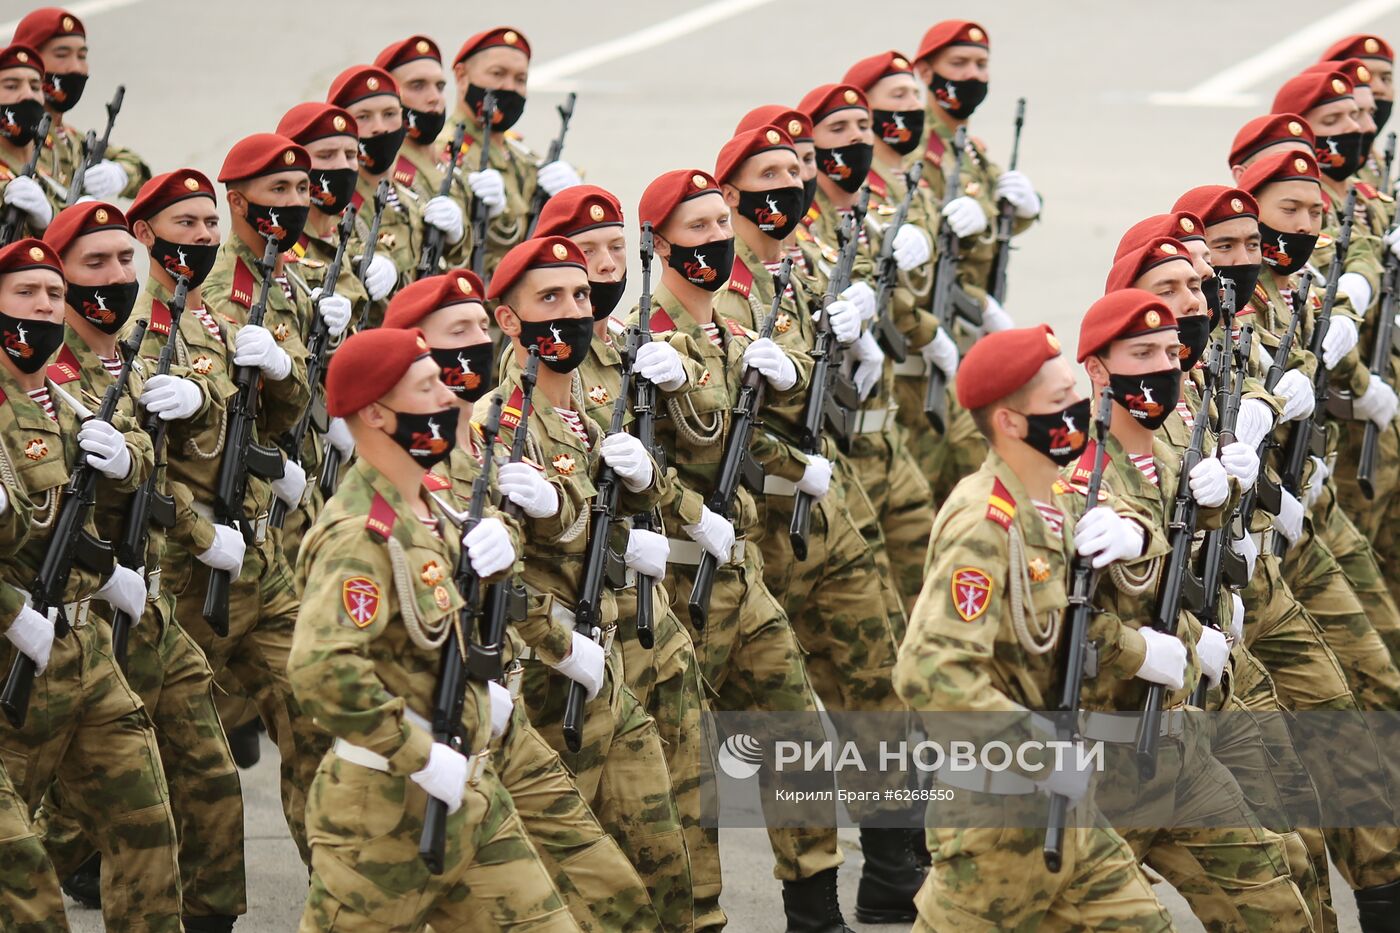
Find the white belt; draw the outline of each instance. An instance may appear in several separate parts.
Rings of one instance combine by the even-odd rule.
[[[896,376],[907,377],[922,377],[928,374],[928,363],[920,353],[912,352],[906,358],[904,362],[894,364],[893,371]]]
[[[71,628],[79,628],[85,625],[89,620],[91,597],[64,604],[64,613]]]
[[[265,511],[258,515],[254,521],[254,545],[260,545],[265,543],[269,513]],[[191,508],[195,513],[211,523],[217,523],[211,507],[197,501],[191,501]]]
[[[551,598],[550,605],[550,618],[572,629],[576,627],[576,614],[557,598]],[[618,626],[614,623],[603,630],[601,643],[606,657],[610,656],[610,651]],[[533,660],[537,658],[537,654],[533,646],[525,645],[516,656],[517,661]],[[541,596],[545,594],[531,587],[526,588],[533,596]]]
[[[868,409],[855,412],[852,419],[851,428],[852,434],[870,434],[882,432],[889,425],[893,423],[895,416],[895,410],[885,408],[881,409]]]
[[[154,602],[158,600],[160,595],[160,588],[161,570],[159,567],[146,575],[147,585],[147,598],[148,602]]]
[[[691,566],[699,566],[705,551],[697,542],[687,539],[668,538],[669,552],[667,559],[669,563]],[[733,565],[738,565],[743,563],[745,551],[745,540],[741,538],[735,541],[728,564]]]
[[[778,476],[764,475],[763,494],[791,497],[796,495],[797,489],[795,482]]]
[[[953,770],[945,766],[935,772],[936,777],[941,783],[969,791],[998,795],[1026,795],[1036,792],[1037,788],[1034,782],[1020,774],[1010,771],[992,772],[980,766],[969,770]]]
[[[1141,714],[1088,712],[1081,717],[1081,733],[1084,738],[1116,744],[1136,744],[1140,730]],[[1184,733],[1187,711],[1183,706],[1162,711],[1159,732],[1159,737],[1178,737]]]
[[[338,757],[350,763],[381,772],[389,772],[389,762],[384,756],[349,742],[342,738],[337,738],[333,745],[333,750]],[[485,751],[468,756],[467,782],[474,785],[479,780],[486,758]],[[410,709],[405,709],[404,716],[406,720],[428,732],[432,732],[432,726],[429,721]]]

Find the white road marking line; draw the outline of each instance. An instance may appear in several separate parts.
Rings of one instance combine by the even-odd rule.
[[[568,90],[568,82],[560,83],[564,79],[601,64],[654,47],[756,8],[770,4],[775,0],[717,0],[706,5],[620,37],[570,53],[531,69],[529,81],[532,90]],[[123,0],[107,0],[107,2],[123,2]]]
[[[134,5],[144,0],[81,0],[64,7],[69,12],[81,19],[99,14],[111,10]],[[0,35],[11,36],[20,23],[19,19],[0,23]]]
[[[1249,58],[1230,67],[1184,92],[1160,92],[1149,95],[1150,103],[1165,106],[1203,106],[1236,107],[1252,106],[1267,102],[1266,95],[1248,93],[1248,89],[1294,64],[1323,50],[1331,43],[1375,19],[1400,8],[1400,0],[1359,0],[1296,32]]]

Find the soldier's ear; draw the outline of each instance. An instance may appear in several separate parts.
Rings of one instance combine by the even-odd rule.
[[[653,247],[655,256],[660,259],[663,265],[668,262],[671,249],[668,241],[658,233],[653,233]]]
[[[1026,423],[1023,416],[1009,408],[1001,407],[994,412],[993,421],[999,434],[1019,440],[1024,440],[1026,435]]]
[[[155,240],[154,232],[147,221],[143,220],[137,220],[132,226],[132,233],[141,245],[149,251],[153,247]]]
[[[1093,384],[1097,386],[1105,385],[1109,382],[1107,366],[1100,355],[1095,354],[1088,357],[1084,363],[1085,369]]]
[[[738,188],[730,184],[726,183],[721,186],[722,194],[726,204],[732,209],[737,208],[739,201],[739,192]]]
[[[352,426],[357,423],[366,427],[378,430],[387,429],[389,413],[387,408],[377,401],[369,404],[349,419]]]
[[[512,337],[518,336],[521,331],[519,318],[508,305],[500,304],[495,310],[495,318],[503,334]]]
[[[246,197],[241,190],[234,188],[229,188],[226,195],[226,200],[229,206],[230,214],[237,217],[246,217],[248,203]]]

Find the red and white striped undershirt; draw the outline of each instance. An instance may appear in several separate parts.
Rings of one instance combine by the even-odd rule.
[[[53,402],[46,385],[39,388],[27,391],[27,395],[44,409],[47,415],[57,423],[57,418]]]
[[[418,517],[423,526],[436,536],[441,537],[439,522],[436,517],[426,517],[419,515]]]
[[[782,264],[782,260],[775,262],[764,262],[765,267],[771,275],[776,276],[780,271]],[[791,278],[783,294],[784,299],[789,299],[793,297],[794,293]]]
[[[713,344],[717,347],[723,346],[719,325],[715,321],[710,321],[699,325],[710,341]]]
[[[119,378],[123,363],[120,356],[109,358],[102,356],[98,353],[98,357],[104,367],[113,378]]]
[[[223,342],[222,334],[218,324],[204,307],[197,307],[193,308],[188,308],[204,326],[211,335]]]
[[[1182,419],[1188,428],[1193,429],[1195,425],[1194,416],[1187,403],[1183,397],[1178,397],[1175,411]]]
[[[285,275],[274,276],[276,282],[281,288],[284,295],[288,301],[294,301],[294,292],[290,283]]]
[[[1063,530],[1065,518],[1064,513],[1055,506],[1033,499],[1033,503],[1039,513],[1049,527],[1052,535],[1061,535]]]
[[[1144,455],[1130,455],[1131,461],[1154,486],[1158,485],[1158,474],[1152,454],[1146,454]]]
[[[566,425],[582,442],[586,450],[592,450],[587,431],[582,422],[581,417],[578,413],[570,409],[555,407],[556,412]]]

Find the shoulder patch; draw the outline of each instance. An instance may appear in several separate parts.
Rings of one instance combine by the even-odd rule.
[[[452,484],[450,480],[432,471],[429,471],[424,474],[423,483],[424,487],[431,491],[442,491],[450,488]]]
[[[386,541],[390,536],[397,517],[393,509],[381,495],[376,493],[371,505],[364,528]]]
[[[873,171],[867,176],[867,183],[873,196],[883,199],[888,196],[889,190],[887,182],[881,177]]]
[[[1320,234],[1316,243],[1316,248],[1326,248],[1332,246],[1334,241],[1332,235],[1325,233]]]
[[[151,308],[148,329],[153,332],[164,335],[170,334],[172,320],[169,309],[164,303],[158,300],[153,300]]]
[[[256,281],[252,271],[241,258],[236,261],[235,265],[230,294],[230,300],[246,309],[250,309],[254,299],[253,296],[256,289]]]
[[[1078,461],[1069,468],[1069,482],[1074,489],[1082,494],[1086,492],[1086,488],[1088,481],[1092,475],[1096,456],[1096,442],[1092,440],[1087,444],[1083,453]]]
[[[366,577],[357,576],[344,579],[342,586],[342,601],[343,607],[356,627],[361,629],[369,627],[377,618],[382,602],[382,593],[378,583]]]
[[[973,622],[984,614],[990,602],[993,586],[993,582],[990,576],[982,570],[971,567],[962,567],[954,571],[951,582],[951,594],[955,610],[965,622]]]
[[[1008,530],[1013,522],[1016,510],[1016,504],[1014,498],[999,479],[995,479],[993,487],[989,497],[986,518]]]
[[[523,394],[521,388],[516,387],[503,407],[500,418],[501,427],[516,429],[520,424],[522,412]]]
[[[81,374],[79,362],[70,347],[64,345],[60,350],[55,361],[48,366],[46,374],[48,379],[54,383],[62,385],[79,379]]]
[[[925,151],[925,159],[937,166],[941,166],[942,157],[946,149],[945,145],[943,141],[936,132],[930,131],[928,140]]]
[[[411,186],[416,178],[417,168],[406,156],[400,155],[397,160],[393,173],[393,177],[395,181],[406,186]]]
[[[752,273],[741,259],[736,257],[728,284],[728,289],[738,293],[747,298],[751,292],[754,279]]]

